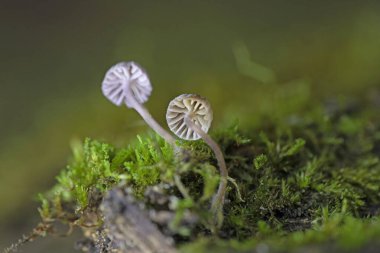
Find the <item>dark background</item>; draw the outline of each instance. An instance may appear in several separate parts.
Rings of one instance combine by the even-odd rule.
[[[278,112],[278,106],[294,110],[288,94],[299,95],[299,104],[308,100],[322,101],[326,98],[370,94],[380,83],[380,6],[379,1],[213,1],[115,1],[0,0],[0,232],[0,248],[7,246],[29,232],[38,221],[36,196],[53,185],[58,171],[64,167],[70,154],[70,141],[88,136],[101,139],[119,146],[125,145],[137,133],[145,133],[147,128],[135,112],[112,105],[101,94],[100,87],[105,71],[112,65],[121,60],[134,60],[146,68],[154,86],[152,96],[146,105],[157,119],[164,124],[164,116],[167,104],[173,97],[183,93],[198,93],[208,98],[213,106],[215,119],[212,128],[218,128],[236,118],[245,126],[255,124],[253,115]],[[44,238],[24,248],[25,252],[74,252],[71,242],[79,237],[74,235],[68,238]]]

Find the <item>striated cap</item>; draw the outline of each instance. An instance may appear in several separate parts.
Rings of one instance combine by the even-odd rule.
[[[111,67],[107,72],[102,83],[102,91],[105,97],[113,103],[118,106],[122,105],[123,103],[129,108],[133,107],[134,102],[127,99],[128,95],[132,95],[137,102],[141,104],[147,101],[150,95],[152,90],[152,86],[148,76],[146,72],[143,68],[133,61],[127,62],[121,62]]]
[[[201,138],[195,131],[187,126],[185,122],[185,117],[189,117],[196,125],[200,126],[203,131],[207,133],[210,127],[213,117],[213,113],[210,105],[208,101],[204,98],[198,95],[192,94],[183,94],[173,99],[169,104],[167,111],[166,117],[168,125],[171,131],[181,138],[187,140],[197,140]]]

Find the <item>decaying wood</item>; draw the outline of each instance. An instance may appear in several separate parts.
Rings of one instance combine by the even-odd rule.
[[[106,195],[101,205],[101,209],[104,216],[104,228],[108,236],[112,243],[112,252],[125,253],[175,253],[178,251],[174,248],[172,239],[164,236],[153,222],[149,219],[148,214],[144,209],[141,203],[137,202],[128,191],[128,189],[116,188],[109,191]]]

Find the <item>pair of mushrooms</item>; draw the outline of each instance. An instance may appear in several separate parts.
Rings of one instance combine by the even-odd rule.
[[[221,219],[228,177],[228,173],[223,155],[218,145],[207,133],[210,127],[213,117],[213,113],[210,105],[206,99],[194,94],[184,94],[177,97],[170,102],[167,110],[166,117],[169,128],[178,137],[185,140],[197,140],[201,138],[208,144],[215,154],[218,164],[221,176],[218,190],[211,203],[211,210],[217,220]],[[146,71],[140,66],[134,62],[120,62],[109,69],[106,74],[102,84],[102,89],[104,96],[117,106],[125,105],[136,110],[150,127],[169,143],[174,146],[176,139],[163,128],[159,125],[144,106],[143,103],[147,101],[152,91],[152,86]]]

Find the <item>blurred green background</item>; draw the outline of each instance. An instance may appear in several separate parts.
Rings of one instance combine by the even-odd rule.
[[[89,0],[75,1],[39,0],[29,1],[0,0],[0,249],[15,241],[23,234],[27,234],[39,220],[36,198],[38,192],[46,191],[52,185],[59,170],[64,168],[70,153],[70,141],[77,138],[94,137],[122,146],[138,133],[147,132],[147,128],[135,112],[114,106],[102,96],[100,88],[104,73],[111,65],[123,60],[134,60],[146,68],[154,86],[152,96],[146,105],[154,116],[163,124],[167,104],[173,97],[183,93],[198,93],[208,98],[214,107],[214,129],[228,123],[231,119],[238,118],[242,126],[256,124],[257,115],[267,114],[276,115],[280,107],[290,113],[300,108],[300,104],[353,94],[373,95],[380,86],[380,1],[339,0],[327,1],[169,1]],[[23,248],[25,252],[74,252],[73,241],[79,237],[74,235],[68,238],[45,238]]]

